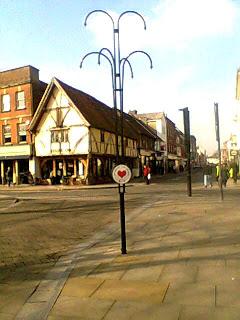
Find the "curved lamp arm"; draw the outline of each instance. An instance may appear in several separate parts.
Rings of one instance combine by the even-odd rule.
[[[84,60],[89,56],[95,54],[99,54],[99,52],[89,52],[91,53],[87,53],[82,59],[80,63],[79,67],[82,68]]]
[[[139,50],[131,52],[126,58],[121,59],[122,69],[121,86],[121,109],[123,112],[123,95],[124,79],[124,75],[125,63],[127,62],[130,67],[130,68],[132,72],[132,68],[131,64],[128,59],[134,54],[138,53],[142,53],[147,56],[150,62],[150,68],[152,69],[153,67],[152,60],[149,54],[144,51]],[[133,73],[132,74],[133,76]]]
[[[118,29],[119,27],[119,23],[122,16],[126,14],[131,13],[135,14],[139,17],[140,17],[143,22],[144,26],[144,30],[146,30],[146,24],[145,20],[142,15],[135,11],[134,11],[128,10],[130,11],[126,11],[121,14],[120,15],[117,22]]]
[[[131,74],[131,78],[135,77],[134,76],[132,66],[128,59],[129,58],[122,58],[120,62],[120,65],[122,65],[122,70],[124,73],[124,66],[126,62],[127,62],[130,69]]]
[[[102,51],[97,52],[93,51],[94,52],[91,52],[85,55],[82,59],[80,63],[80,68],[82,68],[84,60],[85,60],[88,56],[97,54],[98,56],[98,63],[100,66],[100,57],[102,56],[107,59],[111,67],[112,83],[112,88],[115,96],[115,90],[114,73],[114,68],[112,63],[108,56],[101,52]]]
[[[106,57],[108,57],[102,52],[105,51],[110,55],[110,56],[112,60],[111,64],[112,63],[114,66],[114,57],[112,53],[109,49],[104,47],[105,48],[102,48],[99,52],[98,60],[98,64],[100,64],[100,55],[102,55]]]
[[[138,50],[131,52],[127,57],[126,59],[129,59],[131,55],[132,57],[132,55],[137,53],[141,53],[145,55],[146,55],[150,62],[150,69],[154,68],[153,67],[152,60],[149,54],[144,51],[140,50]]]
[[[114,28],[114,21],[110,14],[103,10],[94,10],[89,13],[88,14],[85,19],[84,24],[85,27],[87,25],[87,21],[90,15],[92,15],[94,13],[102,13],[106,15],[111,19],[113,26]]]

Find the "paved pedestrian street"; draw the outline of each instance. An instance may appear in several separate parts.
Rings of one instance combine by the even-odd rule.
[[[14,294],[0,299],[0,319],[44,319],[55,320],[59,319],[124,320],[133,319],[142,320],[160,319],[169,320],[212,320],[219,319],[240,320],[240,220],[239,203],[240,185],[229,185],[224,194],[224,202],[220,200],[218,186],[205,190],[200,184],[194,185],[192,197],[188,197],[185,190],[170,192],[155,192],[161,188],[156,183],[149,186],[141,184],[132,187],[152,194],[146,203],[129,211],[126,202],[127,254],[122,256],[118,223],[108,224],[102,232],[97,232],[88,240],[79,244],[63,255],[38,284],[34,292],[30,293],[35,284],[34,279],[24,283],[21,297],[14,301]],[[16,282],[16,291],[21,289],[21,283]]]

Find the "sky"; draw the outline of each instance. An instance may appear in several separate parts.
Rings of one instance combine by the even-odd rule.
[[[84,26],[85,17],[93,10],[103,10],[112,16],[116,28],[118,16],[127,10],[136,11],[144,17],[147,27],[144,31],[143,23],[139,16],[129,13],[121,17],[119,24],[121,58],[127,57],[132,51],[141,50],[149,54],[153,62],[152,70],[149,61],[144,54],[135,54],[130,57],[134,75],[132,80],[127,63],[124,70],[124,111],[135,110],[139,113],[152,112],[164,112],[183,132],[183,114],[179,109],[189,107],[191,133],[195,135],[199,146],[209,154],[217,149],[214,118],[214,102],[219,104],[221,142],[227,140],[236,128],[235,115],[240,113],[239,101],[235,99],[237,70],[240,66],[240,0],[123,0],[119,1],[107,0],[0,0],[0,71],[28,65],[32,65],[40,70],[40,79],[46,82],[55,77],[91,95],[112,107],[111,67],[107,60],[102,59],[99,67],[96,56],[92,55],[85,59],[81,70],[79,66],[85,54],[105,47],[113,51],[113,24],[107,15],[100,13],[92,14],[87,21],[87,26]]]

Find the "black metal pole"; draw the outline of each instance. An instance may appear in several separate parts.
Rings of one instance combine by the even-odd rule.
[[[218,150],[219,164],[219,175],[218,179],[219,185],[220,190],[221,200],[224,200],[223,190],[222,183],[222,171],[221,156],[220,139],[219,119],[218,104],[219,103],[214,103],[215,120],[216,138],[218,146]]]
[[[189,113],[188,108],[184,108],[180,110],[183,111],[184,125],[184,131],[185,143],[185,147],[187,158],[187,192],[188,196],[192,196],[192,187],[191,168],[191,159],[190,140],[190,124]]]
[[[124,164],[125,160],[124,128],[123,96],[123,90],[124,66],[126,61],[131,71],[132,78],[133,77],[133,73],[131,64],[127,58],[121,58],[120,45],[120,37],[119,33],[120,29],[120,21],[123,16],[130,13],[138,16],[142,21],[144,25],[144,29],[146,29],[146,24],[144,19],[138,12],[134,11],[126,11],[121,14],[118,19],[116,25],[111,15],[107,11],[101,10],[93,10],[86,16],[84,24],[86,27],[88,18],[94,13],[101,13],[106,15],[110,19],[112,23],[113,33],[113,53],[107,48],[103,48],[98,52],[91,52],[84,56],[81,62],[80,67],[82,67],[83,60],[90,55],[94,54],[98,54],[98,64],[100,64],[100,57],[104,57],[110,64],[112,72],[113,105],[115,112],[115,128],[116,150],[116,161],[118,165],[120,161]],[[119,186],[120,202],[120,212],[121,230],[122,254],[127,254],[126,245],[125,215],[124,195],[125,191],[125,185]],[[150,60],[152,69],[152,62],[150,56],[146,52],[142,51],[135,51],[130,53],[128,57],[136,53],[144,53]],[[119,142],[119,133],[121,136],[121,158],[119,155],[118,140]],[[119,118],[118,102],[120,109],[120,116]],[[121,74],[121,62],[123,62],[122,70]]]
[[[125,189],[125,185],[120,185],[119,183],[119,188],[120,206],[120,215],[121,233],[121,250],[122,254],[127,254],[126,243],[126,239],[125,214],[125,202],[124,197]]]

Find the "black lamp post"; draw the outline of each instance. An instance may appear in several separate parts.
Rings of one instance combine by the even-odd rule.
[[[150,68],[152,68],[152,61],[150,56],[144,51],[139,50],[131,52],[127,57],[123,58],[121,57],[120,48],[120,21],[123,16],[127,14],[133,14],[138,16],[142,21],[144,25],[144,29],[146,29],[146,24],[144,18],[140,14],[135,11],[126,11],[120,14],[118,18],[116,24],[110,14],[103,10],[94,10],[86,16],[84,25],[86,26],[89,16],[95,13],[102,13],[106,15],[112,22],[113,41],[113,52],[107,48],[103,47],[99,52],[94,51],[89,53],[84,56],[80,64],[81,69],[83,62],[88,56],[93,55],[98,55],[98,63],[100,66],[101,57],[103,57],[110,63],[112,80],[113,104],[115,112],[115,129],[116,151],[116,162],[124,164],[125,160],[124,139],[124,128],[123,101],[124,79],[124,75],[125,65],[127,64],[130,70],[133,79],[133,71],[132,66],[129,60],[131,56],[137,53],[141,53],[147,56],[150,62]],[[121,248],[122,254],[127,254],[126,243],[125,213],[124,197],[125,189],[125,184],[121,185],[119,183],[120,207],[121,237]],[[120,108],[120,124],[121,146],[121,160],[119,156],[118,139],[119,131],[118,118],[118,104]]]
[[[100,66],[101,58],[102,56],[110,63],[112,80],[113,104],[115,111],[115,129],[116,151],[116,159],[118,164],[120,162],[125,163],[124,141],[123,108],[123,101],[124,79],[124,73],[126,62],[131,72],[131,76],[133,79],[133,71],[132,66],[129,59],[133,54],[140,53],[146,55],[150,62],[150,68],[152,68],[152,60],[150,56],[145,51],[139,50],[131,52],[127,57],[122,58],[120,50],[120,21],[123,16],[127,14],[133,14],[138,16],[142,20],[145,30],[146,28],[146,23],[143,17],[138,12],[134,11],[126,11],[120,14],[116,22],[113,19],[111,15],[107,12],[103,10],[93,10],[86,16],[84,24],[86,27],[88,18],[94,13],[101,13],[106,15],[110,19],[112,23],[113,39],[113,52],[109,49],[104,47],[98,52],[94,51],[87,54],[83,57],[79,67],[82,68],[83,61],[89,56],[94,54],[98,56],[98,63]],[[118,118],[118,105],[120,110],[120,124],[121,146],[121,162],[119,157],[118,140],[119,131]]]

